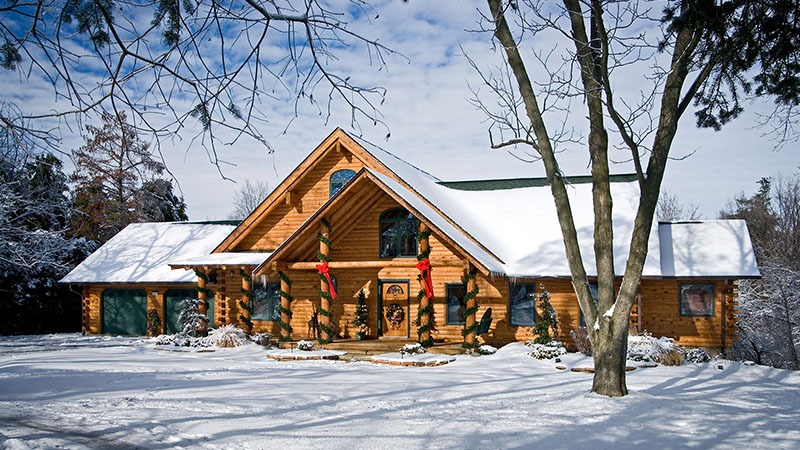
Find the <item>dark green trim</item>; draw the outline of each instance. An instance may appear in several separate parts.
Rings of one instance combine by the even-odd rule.
[[[452,181],[441,181],[437,184],[453,189],[468,191],[485,191],[504,190],[531,187],[542,187],[550,185],[545,177],[541,178],[523,178],[480,180]],[[565,184],[587,184],[592,182],[592,175],[584,175],[582,176],[574,176],[564,177]],[[633,182],[637,180],[637,174],[620,174],[616,175],[610,175],[610,182]]]

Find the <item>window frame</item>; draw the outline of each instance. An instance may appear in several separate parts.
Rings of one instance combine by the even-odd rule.
[[[464,314],[466,307],[465,297],[467,292],[467,288],[465,283],[459,283],[445,283],[445,290],[446,294],[445,299],[445,319],[446,325],[465,325],[466,321]],[[459,299],[461,305],[459,309],[459,321],[457,322],[451,321],[450,307],[451,305],[451,291],[456,288],[463,289],[463,293]]]
[[[701,283],[697,282],[679,282],[678,295],[679,304],[678,305],[680,317],[714,317],[716,312],[716,284],[712,282],[705,282]],[[693,312],[689,306],[689,301],[684,295],[688,290],[693,289],[710,289],[710,308],[706,308],[706,312]]]
[[[332,173],[329,178],[329,198],[334,196],[337,193],[351,180],[355,177],[356,171],[349,169],[341,169]],[[335,184],[337,186],[334,188]]]
[[[280,297],[279,293],[280,287],[280,282],[268,282],[265,286],[259,283],[253,286],[252,289],[253,294],[250,299],[251,313],[251,321],[280,321]],[[261,302],[266,301],[265,309],[267,312],[272,311],[272,318],[266,318],[262,315],[254,315],[256,308],[255,302]],[[265,295],[264,299],[258,299],[256,295],[257,290],[261,290],[265,291]],[[274,292],[274,295],[271,297],[269,292]],[[271,287],[275,291],[270,291]]]
[[[535,325],[537,317],[536,304],[536,282],[518,282],[520,283],[510,282],[509,285],[508,301],[509,323],[512,326],[530,327]],[[520,322],[515,317],[514,301],[523,299],[512,295],[513,290],[518,287],[522,287],[531,288],[527,296],[531,302],[531,313],[532,321],[528,322]]]
[[[419,225],[420,221],[404,208],[400,207],[386,209],[380,214],[378,232],[379,236],[378,257],[383,259],[400,258],[416,258],[419,250],[417,239],[419,231]],[[402,223],[411,224],[410,228],[414,232],[408,237],[412,244],[412,251],[403,254],[403,238],[404,234],[395,233],[393,247],[394,254],[384,253],[384,248],[389,248],[385,234],[391,227],[396,229]],[[387,217],[394,213],[402,211],[402,217]],[[389,229],[384,227],[391,224]]]

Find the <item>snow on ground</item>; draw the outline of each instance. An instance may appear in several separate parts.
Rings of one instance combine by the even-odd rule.
[[[267,351],[255,345],[206,353],[155,351],[151,343],[138,339],[54,335],[0,338],[0,445],[10,449],[90,448],[131,449],[191,448],[196,449],[447,449],[608,448],[787,449],[800,448],[800,373],[729,362],[720,371],[715,364],[689,364],[679,367],[640,368],[628,374],[629,396],[612,400],[589,393],[592,374],[555,370],[553,362],[530,359],[522,345],[512,343],[490,356],[458,356],[454,362],[438,367],[399,367],[366,362],[304,361],[279,362],[265,357]],[[581,355],[569,354],[562,359],[568,366],[586,366],[592,362]]]

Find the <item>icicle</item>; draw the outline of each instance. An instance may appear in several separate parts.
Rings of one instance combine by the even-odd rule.
[[[267,275],[262,273],[260,276],[261,283],[264,288],[266,289],[267,281]]]

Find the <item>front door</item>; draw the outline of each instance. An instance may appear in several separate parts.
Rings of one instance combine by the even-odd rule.
[[[409,311],[410,298],[409,293],[409,280],[386,281],[381,280],[380,284],[381,318],[381,332],[382,336],[389,337],[408,338],[410,330]]]

